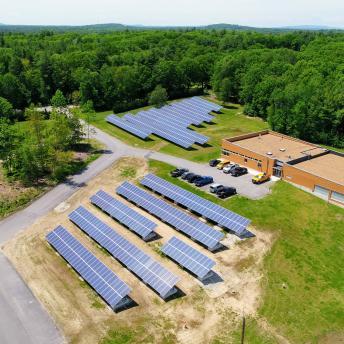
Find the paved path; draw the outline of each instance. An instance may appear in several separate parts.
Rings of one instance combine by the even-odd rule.
[[[63,342],[62,336],[49,316],[17,273],[5,256],[0,253],[0,344],[59,344]]]
[[[0,245],[12,238],[19,232],[31,225],[35,220],[49,212],[80,188],[118,159],[124,156],[148,157],[168,163],[172,165],[186,167],[195,172],[201,174],[213,176],[216,182],[237,187],[238,192],[253,198],[259,198],[268,192],[268,185],[255,187],[249,182],[248,177],[232,178],[215,169],[203,164],[198,164],[184,159],[129,146],[96,128],[93,136],[107,147],[107,151],[98,159],[89,165],[84,171],[72,177],[67,181],[57,186],[35,201],[26,208],[0,221]],[[8,260],[0,252],[0,344],[9,343],[13,344],[20,343],[34,344],[47,343],[51,344],[62,343],[63,339],[48,315],[26,286]]]

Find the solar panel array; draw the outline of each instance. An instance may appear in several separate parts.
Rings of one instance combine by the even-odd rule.
[[[164,299],[176,291],[175,285],[180,279],[152,258],[127,240],[110,227],[104,223],[82,206],[80,206],[69,215],[69,219],[85,232],[123,264],[131,271],[141,278],[144,282],[154,289]]]
[[[114,309],[123,304],[123,300],[130,293],[131,289],[127,284],[117,277],[115,273],[102,263],[62,226],[59,226],[47,235],[46,239],[59,253],[82,277],[88,284],[92,286],[101,297]]]
[[[211,270],[216,263],[214,261],[176,237],[172,237],[161,249],[162,252],[196,275],[200,279],[204,279],[211,271]]]
[[[113,124],[120,128],[125,130],[143,139],[145,139],[150,135],[152,134],[152,131],[148,130],[149,129],[138,128],[130,123],[117,116],[113,115],[109,115],[106,119],[109,123]]]
[[[220,240],[224,239],[224,234],[216,230],[204,223],[180,210],[140,188],[127,182],[125,182],[116,189],[116,192],[143,208],[160,219],[196,240],[207,247],[211,250],[218,248]]]
[[[92,203],[100,208],[105,212],[115,219],[119,221],[125,225],[139,235],[145,240],[152,238],[155,234],[155,229],[158,225],[153,222],[129,207],[102,190],[93,195],[90,199]]]
[[[107,121],[145,140],[152,133],[176,144],[184,148],[189,148],[196,143],[202,145],[206,144],[210,138],[206,136],[198,133],[188,128],[191,125],[200,125],[204,122],[212,122],[214,116],[209,114],[212,111],[219,111],[222,107],[198,97],[195,97],[177,102],[172,103],[161,108],[153,108],[146,111],[142,111],[134,115],[129,113],[121,117],[111,115],[107,117]]]
[[[238,235],[243,235],[250,222],[250,220],[218,205],[182,188],[152,174],[148,174],[141,180],[141,184],[148,187],[153,190],[199,214],[233,231]]]

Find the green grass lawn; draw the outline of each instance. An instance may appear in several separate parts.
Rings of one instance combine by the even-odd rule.
[[[132,135],[106,122],[104,118],[112,112],[110,111],[97,113],[95,118],[92,122],[93,125],[126,143],[131,145],[158,151],[172,155],[185,158],[197,162],[205,162],[212,158],[218,157],[220,153],[221,140],[226,137],[243,134],[250,132],[263,130],[268,128],[268,124],[257,118],[248,117],[243,115],[241,105],[233,105],[223,109],[221,114],[217,114],[213,124],[205,124],[201,127],[191,127],[196,131],[210,137],[209,147],[202,147],[198,145],[194,145],[191,150],[187,150],[153,135],[151,140],[143,140]],[[147,110],[149,107],[129,111],[133,114],[143,110]]]
[[[150,161],[150,167],[157,175],[210,200],[251,219],[254,226],[276,233],[277,238],[271,250],[265,259],[264,268],[263,291],[263,301],[259,311],[259,315],[265,317],[270,324],[276,328],[279,333],[294,343],[318,343],[324,335],[331,333],[338,333],[343,334],[344,324],[344,271],[343,267],[344,255],[344,209],[331,205],[312,195],[300,190],[285,182],[281,181],[276,183],[270,195],[260,200],[250,200],[243,197],[236,197],[224,201],[169,176],[168,172],[174,167],[158,161]],[[260,340],[259,337],[246,343],[274,343],[273,339]],[[254,336],[260,332],[255,323],[248,331]]]

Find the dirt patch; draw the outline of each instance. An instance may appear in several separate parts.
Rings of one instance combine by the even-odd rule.
[[[223,325],[224,313],[242,314],[243,308],[246,314],[255,314],[259,303],[262,260],[272,243],[272,234],[251,228],[257,237],[238,242],[237,238],[228,234],[224,242],[229,248],[215,254],[211,253],[142,210],[135,207],[115,194],[115,187],[125,180],[142,177],[147,171],[147,163],[142,159],[124,158],[88,183],[86,187],[78,191],[49,214],[39,219],[31,227],[4,246],[4,251],[37,297],[47,309],[70,342],[79,343],[97,343],[110,329],[123,327],[140,328],[143,334],[153,342],[161,342],[167,335],[171,342],[186,343],[209,343]],[[87,237],[68,220],[68,213],[81,204],[90,210],[102,220],[181,278],[178,286],[185,295],[168,302],[162,300],[135,276]],[[55,252],[45,241],[45,235],[60,224],[65,227],[133,289],[131,296],[138,306],[115,314],[100,299]],[[89,199],[99,188],[120,199],[158,224],[157,232],[161,236],[160,240],[148,244],[90,204]],[[178,237],[216,261],[215,273],[209,281],[202,283],[168,259],[159,255],[159,247],[173,236]],[[135,166],[135,177],[131,172]],[[237,268],[244,263],[244,268]]]

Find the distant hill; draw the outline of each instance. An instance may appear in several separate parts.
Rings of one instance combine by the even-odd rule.
[[[306,25],[275,28],[262,28],[222,23],[203,26],[155,26],[133,25],[127,25],[116,23],[95,24],[89,25],[77,26],[63,25],[59,26],[51,25],[8,25],[0,23],[0,32],[12,32],[31,33],[44,31],[61,32],[111,32],[129,30],[185,30],[189,29],[212,30],[229,30],[246,31],[269,32],[289,31],[296,30],[310,30],[314,31],[323,30],[342,30],[325,26],[310,26]]]

